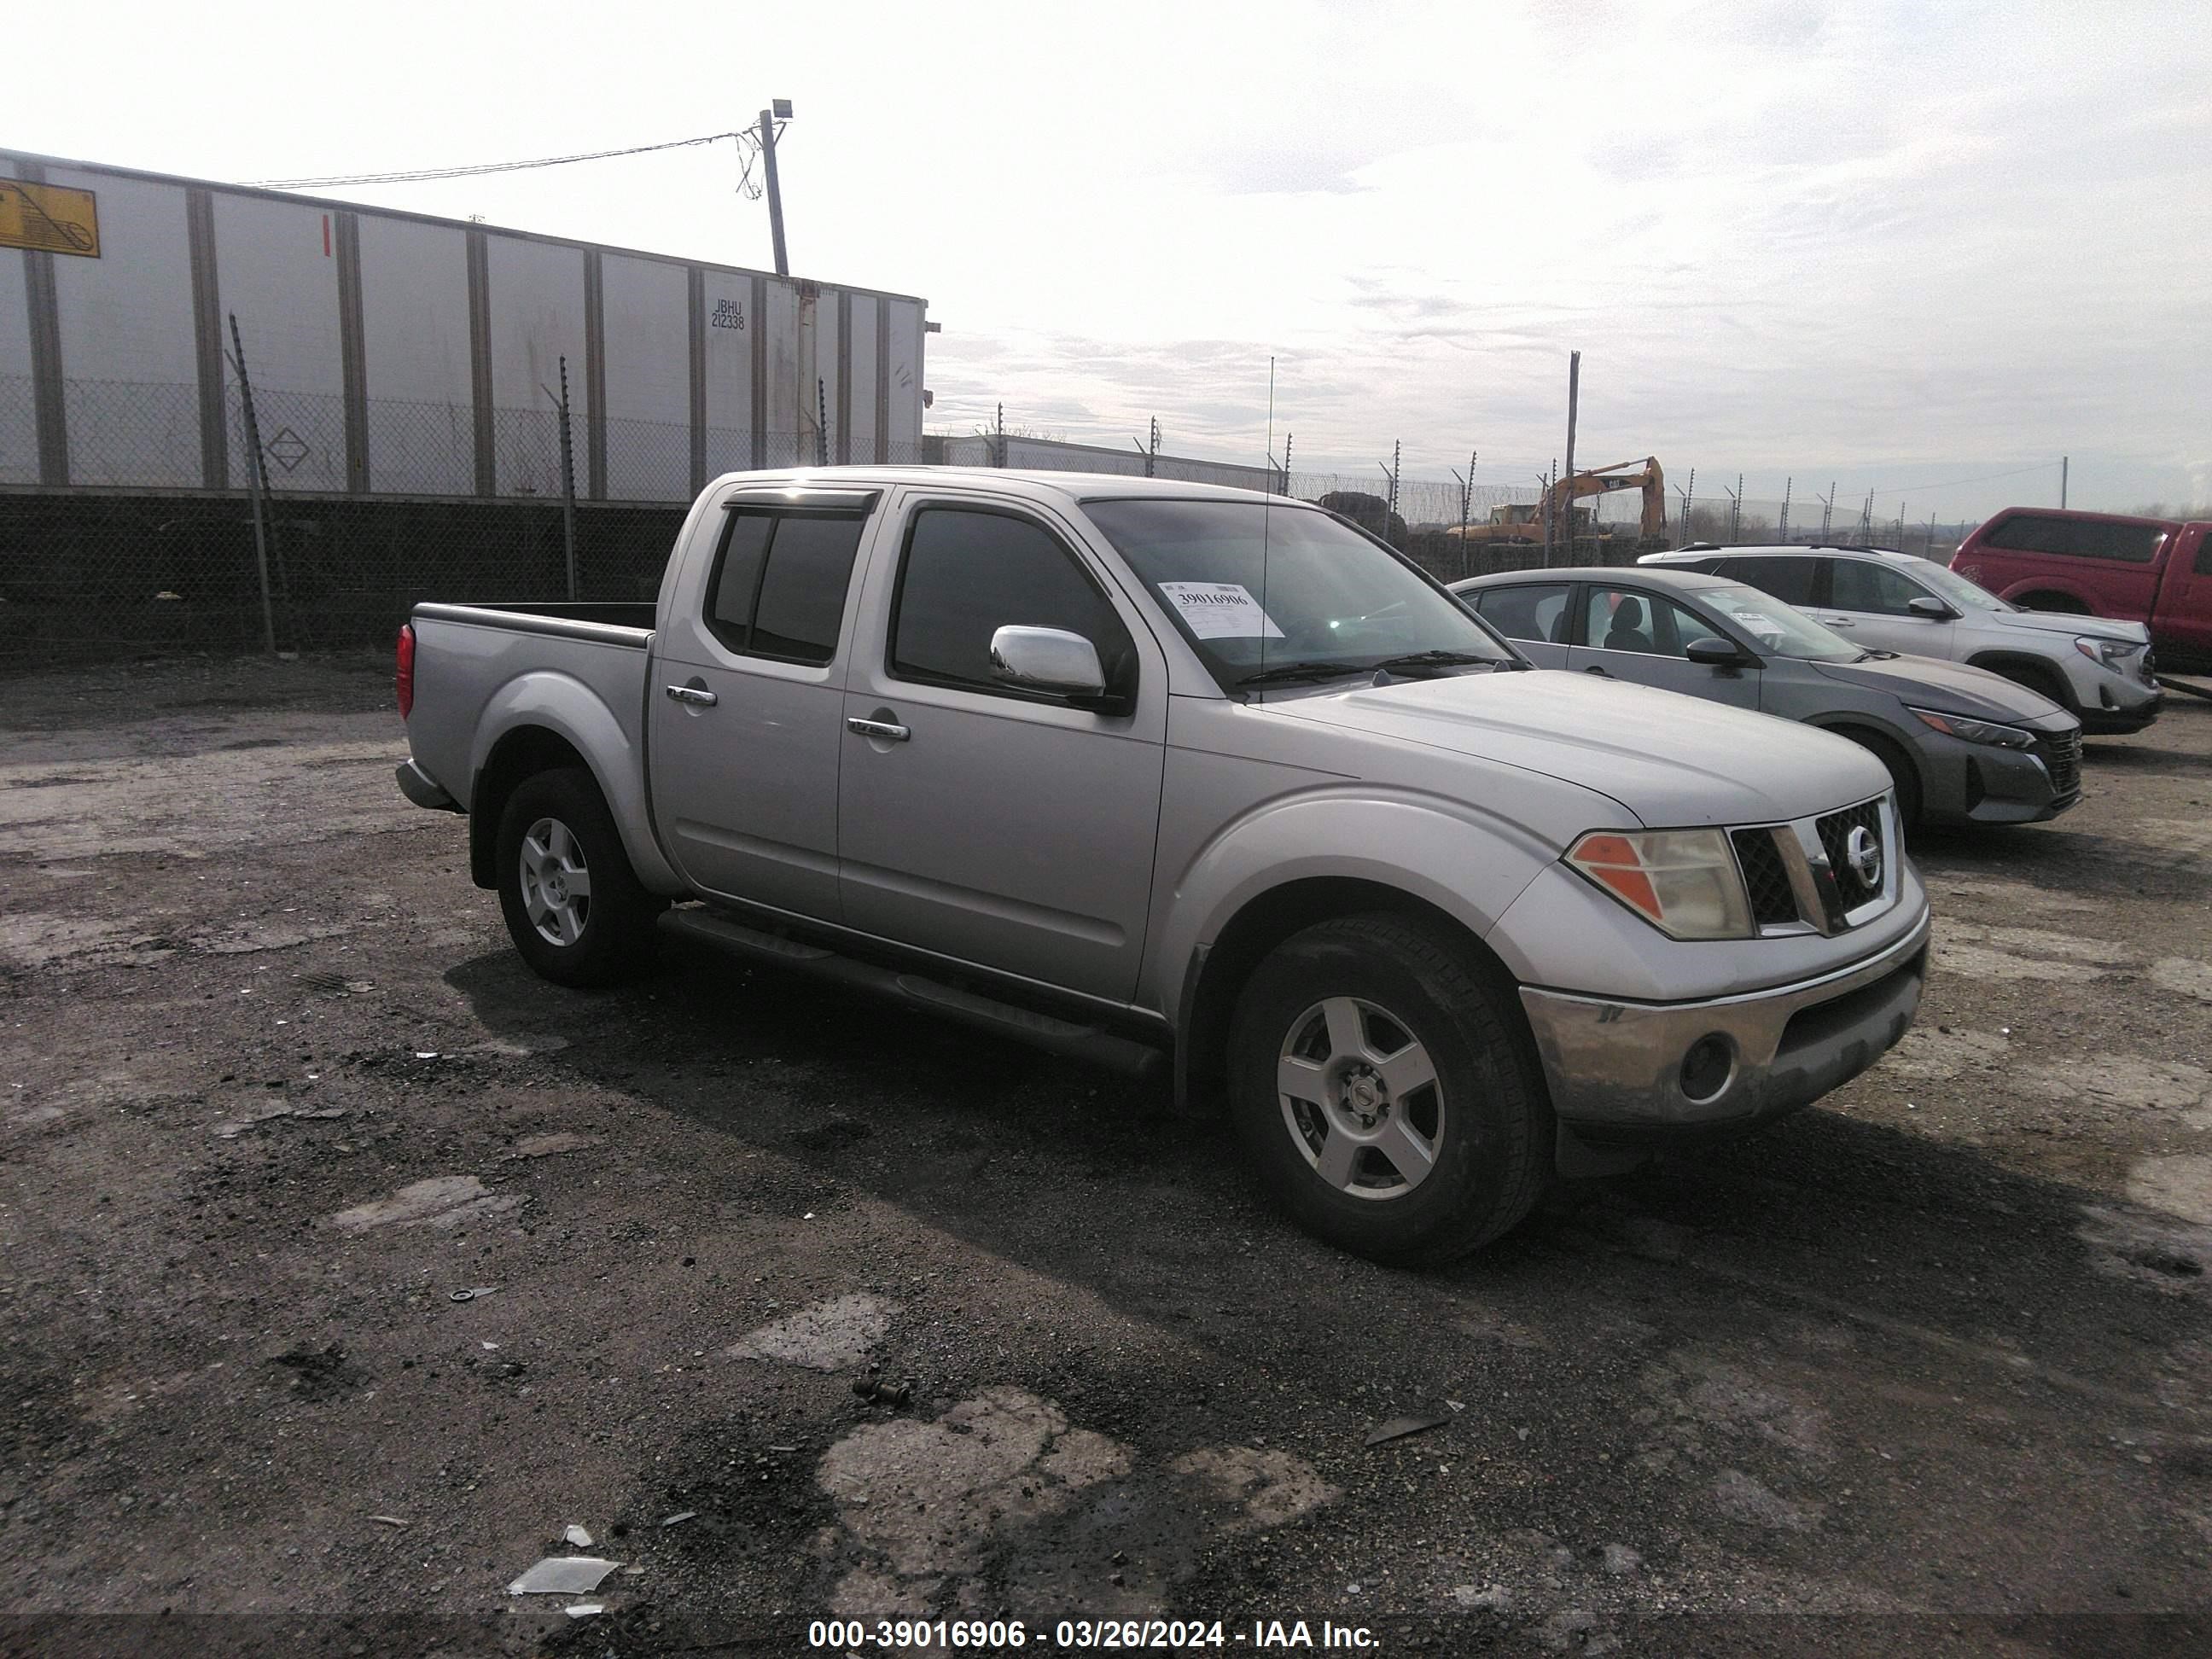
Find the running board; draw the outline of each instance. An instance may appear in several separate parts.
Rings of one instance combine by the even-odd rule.
[[[762,932],[704,908],[677,908],[662,912],[657,926],[665,933],[696,940],[737,957],[799,971],[1068,1057],[1143,1079],[1165,1065],[1168,1055],[1160,1048],[1104,1030],[998,1000],[905,971],[886,969],[812,945]]]

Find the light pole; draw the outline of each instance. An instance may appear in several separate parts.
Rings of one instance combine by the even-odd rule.
[[[789,275],[776,156],[777,121],[788,121],[793,111],[790,100],[773,99],[770,109],[761,110],[758,118],[759,143],[763,160],[766,192],[770,216],[775,271],[780,277]]]

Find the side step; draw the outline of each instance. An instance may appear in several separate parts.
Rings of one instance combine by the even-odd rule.
[[[875,965],[817,946],[764,933],[702,908],[682,907],[663,911],[657,924],[663,933],[698,941],[744,959],[793,969],[1065,1056],[1139,1078],[1149,1077],[1167,1064],[1166,1051],[1111,1032],[1000,1001],[908,972]]]

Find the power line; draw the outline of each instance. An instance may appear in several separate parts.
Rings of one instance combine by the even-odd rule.
[[[741,149],[748,138],[757,142],[757,135],[749,131],[725,132],[653,144],[543,158],[414,170],[246,181],[256,188],[300,189],[429,181],[556,167],[682,148],[704,146],[727,139],[738,141]]]
[[[2047,472],[2049,465],[2045,463],[1997,473],[1937,483],[1917,483],[1903,486],[1881,486],[1875,493],[1886,495],[1900,491],[1911,495],[2027,475]]]

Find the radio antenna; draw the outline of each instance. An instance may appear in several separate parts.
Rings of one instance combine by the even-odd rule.
[[[1269,523],[1273,490],[1271,479],[1263,496],[1263,526],[1261,576],[1261,580],[1259,666],[1264,670],[1267,623],[1267,570]],[[1267,447],[1273,471],[1273,424],[1274,410],[1275,359],[1272,355],[1269,359]]]

